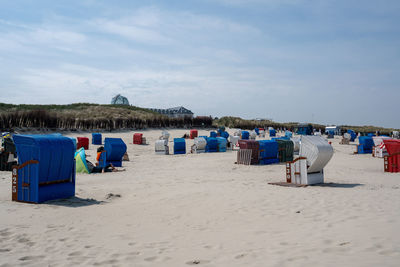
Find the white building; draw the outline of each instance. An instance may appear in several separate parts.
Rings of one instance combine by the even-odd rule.
[[[325,133],[327,134],[331,131],[335,132],[334,133],[334,135],[341,135],[341,130],[340,126],[326,126],[325,129]]]
[[[177,107],[165,109],[149,109],[153,111],[172,118],[181,118],[188,117],[193,118],[194,113],[187,109],[182,106],[178,107]]]

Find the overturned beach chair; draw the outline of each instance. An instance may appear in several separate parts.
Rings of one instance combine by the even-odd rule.
[[[184,138],[174,138],[174,154],[186,154],[186,142]]]
[[[218,142],[217,138],[211,137],[209,137],[205,140],[207,141],[206,148],[205,148],[208,153],[218,152]]]
[[[306,185],[322,183],[324,182],[324,174],[323,169],[333,156],[333,149],[331,145],[323,138],[319,136],[302,136],[300,148],[299,157],[290,162],[286,162],[286,179],[287,183],[299,184]]]
[[[75,150],[74,145],[71,139],[67,137],[52,135],[14,135],[13,138],[16,148],[18,156],[18,165],[14,166],[12,173],[12,200],[21,202],[38,203],[51,200],[71,197],[75,195],[75,162],[74,158]]]
[[[155,145],[155,152],[156,154],[165,155],[169,155],[169,152],[168,139],[164,139],[162,140],[156,140]]]
[[[206,142],[206,137],[198,137],[194,138],[194,143],[191,148],[191,153],[204,153],[206,150],[207,140]]]

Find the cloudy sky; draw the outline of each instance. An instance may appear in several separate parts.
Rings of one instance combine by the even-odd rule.
[[[164,108],[183,105],[198,115],[224,116],[231,115],[246,118],[270,118],[282,122],[295,121],[340,124],[374,125],[400,128],[400,0],[337,0],[186,0],[152,1],[60,0],[14,1],[0,0],[0,102],[17,103],[57,104],[82,102],[109,103],[113,95],[120,93],[128,98],[131,104],[143,107]]]

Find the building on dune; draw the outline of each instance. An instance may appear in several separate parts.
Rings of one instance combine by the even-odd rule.
[[[119,94],[117,95],[116,96],[112,98],[111,103],[113,105],[129,105],[129,102],[127,98]]]
[[[178,107],[171,108],[165,109],[158,109],[152,108],[149,110],[156,112],[160,114],[165,115],[172,118],[184,118],[186,117],[193,118],[194,113],[191,111],[181,106]]]

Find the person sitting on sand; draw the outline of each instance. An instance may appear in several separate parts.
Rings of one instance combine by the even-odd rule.
[[[86,163],[89,171],[89,173],[97,173],[112,172],[125,171],[125,169],[116,169],[111,163],[107,165],[104,167],[100,167],[99,161],[100,159],[101,154],[104,150],[104,147],[102,146],[97,149],[96,165],[95,165],[86,159]]]
[[[90,161],[86,160],[87,166],[90,174],[91,173],[97,173],[112,172],[125,171],[125,169],[116,169],[111,163],[107,165],[104,167],[97,166],[93,165]]]

